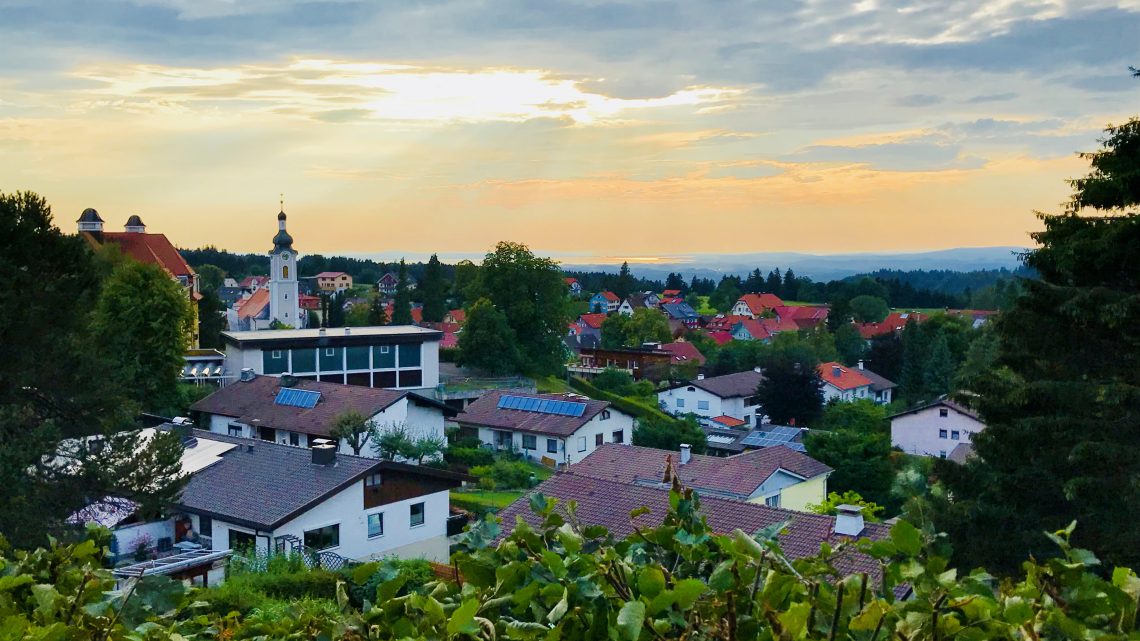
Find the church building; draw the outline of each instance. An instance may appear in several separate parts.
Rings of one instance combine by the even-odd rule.
[[[297,271],[298,256],[293,248],[293,239],[286,229],[287,215],[282,210],[278,215],[278,232],[273,238],[273,247],[269,252],[271,262],[269,279],[267,285],[256,290],[247,298],[236,303],[230,319],[230,329],[249,331],[288,326],[295,329],[305,328],[306,317],[300,306],[299,287]]]

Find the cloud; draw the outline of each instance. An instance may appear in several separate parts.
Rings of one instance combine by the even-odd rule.
[[[1018,97],[1018,94],[1013,92],[1002,92],[1004,93],[988,94],[974,96],[964,101],[969,104],[978,104],[1007,101]]]
[[[928,94],[913,94],[901,97],[895,100],[895,104],[905,107],[924,107],[936,105],[943,102],[943,98],[939,96]]]

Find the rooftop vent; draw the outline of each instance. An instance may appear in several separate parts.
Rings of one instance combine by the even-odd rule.
[[[837,506],[837,514],[834,529],[835,534],[849,536],[858,536],[863,532],[865,525],[861,506],[847,504]]]
[[[680,446],[680,464],[685,465],[689,463],[691,459],[691,445],[683,442]]]
[[[256,376],[255,372],[253,368],[241,368],[239,379],[243,382],[248,382],[253,381]]]
[[[833,366],[832,371],[832,375],[837,378],[841,376],[842,372],[842,371],[841,367],[837,366]]]

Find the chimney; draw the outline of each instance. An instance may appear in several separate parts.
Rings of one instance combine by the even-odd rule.
[[[345,336],[349,336],[351,333],[351,328],[349,327],[344,327],[344,334]]]
[[[248,382],[253,381],[256,375],[253,368],[241,368],[239,380],[243,382]]]
[[[689,463],[691,459],[691,445],[683,442],[680,446],[680,464],[685,465]]]
[[[705,374],[703,373],[698,373],[697,378],[697,380],[704,380],[705,376]]]
[[[326,334],[326,328],[324,327],[320,327],[318,332],[319,336],[325,336]]]
[[[762,375],[763,369],[761,366],[757,366],[753,368],[753,371],[757,373],[761,373]]]
[[[329,443],[324,443],[313,446],[312,450],[312,462],[314,465],[327,466],[335,463],[336,459],[336,450],[335,446]]]
[[[842,368],[839,366],[833,366],[832,369],[832,373],[833,377],[838,378],[841,376],[842,372]]]
[[[837,506],[837,514],[834,529],[835,534],[850,536],[858,536],[864,531],[864,519],[861,506],[846,504]]]
[[[864,361],[860,359],[857,364],[859,370],[864,370]]]

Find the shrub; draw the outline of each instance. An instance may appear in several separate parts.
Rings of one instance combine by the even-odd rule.
[[[492,465],[477,466],[470,469],[471,474],[478,477],[492,479],[495,487],[502,489],[520,489],[529,487],[531,478],[534,473],[531,467],[525,463],[514,461],[498,460]]]
[[[452,447],[447,449],[444,454],[444,459],[454,468],[467,469],[478,466],[484,466],[493,464],[495,459],[493,453],[489,450],[481,448]]]
[[[424,587],[436,580],[431,563],[422,559],[400,559],[393,557],[388,557],[382,560],[370,562],[342,571],[343,578],[347,579],[349,586],[347,591],[350,598],[357,607],[361,607],[364,601],[377,602],[377,587],[398,577],[403,582],[398,592],[388,595],[389,599],[414,592],[422,592]]]

